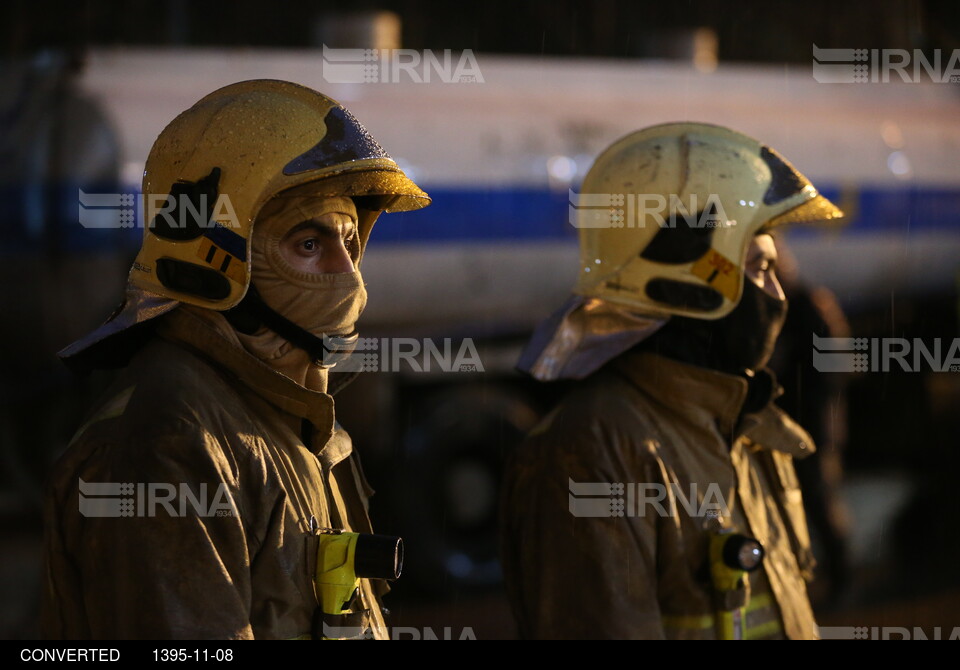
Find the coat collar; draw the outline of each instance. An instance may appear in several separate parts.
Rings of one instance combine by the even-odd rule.
[[[679,415],[690,422],[702,425],[716,424],[722,434],[735,438],[742,435],[761,446],[784,452],[796,457],[805,457],[814,451],[813,441],[805,431],[772,402],[783,391],[774,381],[768,401],[756,412],[742,414],[751,386],[746,378],[678,361],[647,351],[631,351],[615,359],[611,364],[613,370],[624,377],[668,411]]]
[[[312,450],[318,451],[333,437],[335,421],[333,397],[327,394],[309,390],[276,371],[250,354],[242,347],[221,315],[214,312],[202,315],[193,310],[180,308],[158,320],[156,333],[162,338],[195,350],[236,376],[245,386],[271,404],[289,414],[309,421],[314,427]],[[218,319],[223,321],[222,325],[218,324]]]

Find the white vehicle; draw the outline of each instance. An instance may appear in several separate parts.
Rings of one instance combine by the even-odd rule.
[[[410,569],[421,565],[423,582],[436,584],[438,572],[464,585],[497,581],[495,517],[500,449],[526,431],[551,394],[511,373],[524,339],[568,294],[576,276],[577,238],[567,210],[595,155],[622,135],[656,123],[690,120],[729,126],[772,145],[851,216],[844,229],[800,231],[789,238],[804,277],[833,289],[846,309],[866,309],[889,302],[891,294],[924,294],[956,285],[960,259],[960,85],[948,83],[822,84],[813,79],[810,66],[721,65],[712,73],[669,62],[476,56],[483,81],[419,83],[401,74],[390,81],[358,84],[327,83],[321,50],[92,50],[76,83],[79,92],[100,107],[113,131],[113,145],[123,191],[136,192],[151,143],[168,121],[215,88],[248,78],[287,79],[321,91],[347,106],[435,202],[423,211],[383,216],[374,230],[363,267],[371,300],[360,324],[364,336],[381,337],[473,338],[486,374],[416,373],[366,375],[345,390],[337,411],[368,458],[397,475],[374,480],[407,542]],[[141,230],[79,230],[70,234],[93,248],[99,281],[77,286],[68,329],[78,334],[105,313],[103,286],[122,286],[117,240],[135,249]]]

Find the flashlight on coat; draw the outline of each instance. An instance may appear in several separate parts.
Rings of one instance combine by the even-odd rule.
[[[361,578],[394,580],[400,577],[403,563],[403,543],[400,537],[326,529],[318,530],[319,541],[314,582],[320,606],[317,610],[314,622],[314,637],[321,639],[354,639],[363,637],[367,631],[368,610],[364,608],[361,595],[360,582]]]
[[[716,605],[715,622],[717,638],[727,640],[743,639],[746,615],[747,591],[744,581],[745,574],[757,570],[762,564],[764,556],[763,546],[756,539],[725,529],[713,534],[710,539],[710,573],[715,592]]]

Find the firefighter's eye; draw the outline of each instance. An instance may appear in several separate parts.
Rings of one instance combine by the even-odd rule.
[[[351,227],[345,234],[343,238],[343,244],[345,249],[354,261],[358,258],[360,249],[359,238],[355,227]]]

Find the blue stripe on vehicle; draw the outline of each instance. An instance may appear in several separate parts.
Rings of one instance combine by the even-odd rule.
[[[439,242],[569,240],[575,243],[577,230],[568,223],[569,196],[566,190],[560,192],[534,189],[471,190],[444,188],[427,188],[434,202],[425,209],[381,216],[370,241],[376,244]],[[922,230],[960,233],[960,189],[915,187],[895,189],[865,188],[853,193],[852,217],[843,230],[845,234],[864,234],[905,235]],[[837,203],[844,201],[838,188],[824,188],[821,193]]]
[[[385,215],[380,218],[371,239],[373,245],[486,242],[491,243],[565,241],[575,245],[578,231],[568,223],[569,191],[532,188],[491,188],[487,190],[430,186],[427,190],[433,198],[433,205],[421,210]],[[66,188],[46,188],[36,198],[35,189],[0,187],[0,252],[16,252],[54,247],[73,253],[111,249],[137,249],[142,235],[142,221],[126,229],[90,229],[82,227],[77,220],[77,186]],[[908,236],[920,232],[960,233],[960,188],[907,186],[898,188],[865,187],[845,195],[836,187],[822,188],[823,194],[843,206],[852,198],[852,218],[842,232],[846,235]],[[245,245],[237,234],[225,228],[210,228],[206,234],[220,246],[240,259],[245,257]],[[55,194],[55,207],[42,207],[36,202],[48,202],[49,194]],[[97,192],[95,188],[85,187],[86,192]],[[795,232],[803,234],[803,227],[798,227]]]
[[[544,189],[507,189],[475,190],[440,188],[426,190],[433,199],[432,204],[424,209],[381,216],[371,238],[378,243],[438,241],[491,241],[504,240],[527,241],[549,239],[576,241],[576,228],[566,223],[569,198],[567,191],[557,192]]]

